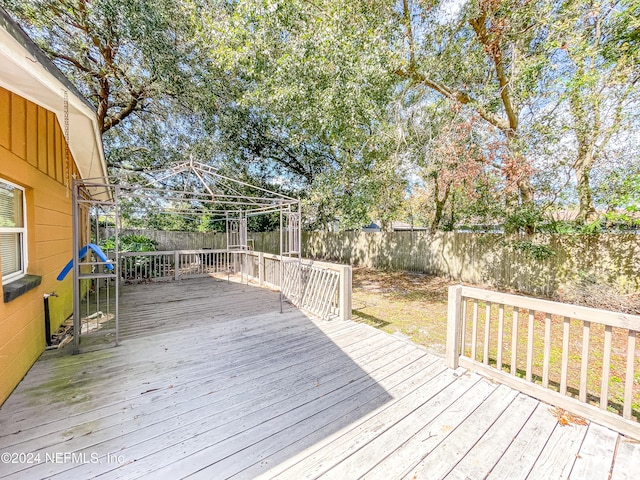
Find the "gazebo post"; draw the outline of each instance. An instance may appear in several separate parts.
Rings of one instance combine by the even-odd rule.
[[[280,290],[279,288],[280,296],[280,313],[283,313],[283,253],[283,211],[282,200],[279,203],[279,213],[280,217],[279,219],[280,225],[279,238],[280,236],[279,254],[280,258],[279,267],[279,282]]]

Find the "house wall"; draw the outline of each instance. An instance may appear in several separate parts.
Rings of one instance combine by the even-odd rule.
[[[40,107],[0,87],[0,178],[21,186],[25,189],[27,208],[28,265],[27,273],[42,276],[42,285],[5,304],[0,297],[0,405],[4,402],[45,348],[43,294],[56,291],[59,296],[50,299],[51,327],[52,333],[72,313],[72,280],[70,275],[62,282],[56,281],[56,276],[72,256],[72,211],[70,183],[73,175],[79,174],[71,154],[65,156],[66,146],[63,132],[55,114]]]

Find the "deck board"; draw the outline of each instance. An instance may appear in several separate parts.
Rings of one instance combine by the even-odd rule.
[[[461,460],[445,478],[449,480],[464,480],[468,478],[486,478],[501,457],[503,452],[508,449],[535,409],[538,403],[533,398],[520,394],[515,399],[470,450],[466,456]]]
[[[634,480],[640,478],[640,443],[626,439],[620,439],[615,462],[611,478],[611,480]]]
[[[478,381],[460,395],[452,396],[447,392],[441,392],[447,399],[441,408],[434,411],[434,418],[427,423],[414,435],[410,437],[395,450],[376,465],[371,464],[370,469],[363,478],[372,479],[383,478],[396,479],[403,478],[427,456],[430,452],[444,441],[451,433],[457,427],[487,399],[495,392],[497,386],[486,381]]]
[[[434,478],[444,478],[467,454],[472,448],[485,434],[489,428],[512,403],[518,394],[513,390],[501,385],[474,411],[446,437],[447,441],[443,441],[426,456],[405,478],[426,478],[430,475]]]
[[[308,453],[314,452],[312,461],[304,464],[303,469],[298,478],[312,475],[314,471],[321,473],[330,468],[344,456],[376,437],[386,428],[398,419],[403,418],[411,410],[422,395],[429,396],[427,392],[439,389],[443,383],[450,383],[451,374],[444,369],[439,361],[434,362],[431,357],[423,357],[408,368],[413,367],[418,371],[405,381],[388,391],[394,397],[392,401],[371,411],[366,404],[360,405],[331,422],[325,422],[322,427],[312,432],[302,431],[296,436],[291,436],[284,432],[280,434],[276,445],[269,444],[262,448],[258,456],[259,462],[243,460],[248,467],[238,472],[234,478],[255,478],[277,466],[281,471],[287,469],[287,459],[291,457],[291,453],[303,445]],[[368,414],[362,415],[364,410],[369,410]],[[288,471],[288,477],[293,475]],[[430,364],[425,368],[424,363]]]
[[[616,445],[618,437],[616,433],[605,427],[593,423],[588,426],[587,433],[581,446],[580,450],[570,474],[574,478],[586,478],[591,475],[594,478],[608,478],[611,470]]]
[[[0,409],[0,452],[40,454],[40,463],[0,463],[0,478],[99,478],[103,479],[172,478],[384,479],[415,478],[584,478],[634,478],[638,476],[640,445],[596,424],[560,427],[545,404],[474,374],[447,369],[443,359],[416,345],[363,324],[312,319],[285,302],[281,313],[278,293],[220,279],[203,278],[178,282],[124,286],[121,296],[121,346],[107,349],[111,336],[84,335],[81,355],[71,356],[68,351],[46,352]]]
[[[552,478],[559,479],[564,479],[568,478],[576,458],[579,453],[581,445],[587,430],[587,427],[583,425],[574,425],[562,426],[557,424],[552,433],[527,477],[527,480],[547,480]]]
[[[160,390],[134,398],[125,404],[121,402],[102,409],[86,412],[80,415],[71,416],[41,426],[37,429],[28,429],[6,438],[6,442],[10,441],[14,444],[39,436],[31,442],[32,447],[45,441],[55,444],[58,435],[73,428],[78,436],[91,431],[91,422],[101,421],[102,431],[112,425],[124,424],[130,429],[148,419],[153,414],[160,413],[162,421],[166,422],[184,412],[191,415],[202,404],[211,404],[211,395],[214,391],[217,404],[222,400],[236,404],[241,400],[254,397],[262,387],[266,386],[273,391],[289,387],[292,381],[299,382],[305,379],[298,376],[293,378],[284,371],[292,366],[305,367],[289,354],[275,359],[268,369],[262,371],[254,368],[245,375],[242,383],[234,382],[240,372],[236,369],[226,377],[223,385],[218,377],[216,383],[210,378],[203,378],[201,384],[188,384],[189,396],[176,398],[174,394],[178,394],[187,387],[177,385],[170,389]],[[317,360],[321,357],[314,357],[305,361],[307,369],[307,377],[318,381],[326,371],[323,365],[318,365]],[[378,351],[382,346],[380,340],[372,338],[365,340],[368,345],[353,352],[356,358],[371,351]],[[328,359],[326,364],[329,368],[336,363]],[[252,385],[248,388],[244,383],[250,379]]]
[[[340,462],[323,472],[323,476],[332,475],[340,475],[344,478],[357,478],[365,474],[376,461],[389,455],[397,448],[404,438],[415,433],[434,416],[442,405],[448,403],[447,397],[454,396],[470,387],[478,379],[469,377],[457,383],[455,378],[449,371],[435,380],[414,393],[410,399],[409,407],[415,406],[414,410],[407,412],[393,408],[387,409],[373,421],[342,439],[344,451],[348,456],[341,458]],[[340,453],[333,449],[333,454],[340,458]],[[434,392],[438,392],[436,396],[432,396]]]
[[[488,478],[498,480],[522,480],[526,479],[557,424],[557,419],[549,414],[547,405],[538,403],[536,408],[524,426],[518,433],[517,437],[513,440],[489,474]]]
[[[141,460],[126,466],[117,472],[118,478],[133,478],[147,471],[178,462],[177,469],[182,470],[188,467],[180,462],[184,457],[189,457],[188,466],[192,467],[200,455],[207,455],[207,461],[211,458],[221,458],[256,441],[259,434],[268,437],[273,431],[277,431],[281,423],[290,422],[315,412],[316,405],[309,404],[318,397],[326,402],[333,398],[328,394],[337,389],[340,395],[346,395],[366,382],[359,373],[353,370],[335,378],[309,378],[307,384],[308,388],[298,391],[294,394],[290,391],[279,391],[256,399],[248,397],[246,402],[220,409],[217,405],[212,405],[210,411],[197,416],[197,420],[187,424],[181,421],[172,426],[160,425],[160,430],[156,432],[145,432],[145,439],[135,435],[133,441],[118,438],[111,448],[119,449]],[[397,355],[397,349],[384,356]],[[168,473],[166,478],[176,478]],[[139,443],[129,447],[134,441]]]
[[[307,451],[308,455],[303,461],[299,461],[293,466],[285,461],[278,464],[277,469],[269,472],[270,476],[282,475],[285,469],[288,478],[314,478],[325,473],[369,443],[380,438],[392,429],[401,428],[396,426],[410,415],[414,418],[432,408],[436,408],[438,404],[436,400],[429,402],[430,398],[440,395],[442,403],[444,394],[440,394],[444,390],[447,395],[454,395],[468,386],[456,383],[456,388],[446,388],[456,381],[453,372],[441,369],[436,375],[434,370],[430,378],[413,390],[408,392],[401,396],[402,392],[395,392],[395,401],[371,413],[373,414],[349,425],[332,436],[327,437],[324,442],[317,442]],[[410,433],[405,432],[398,438],[403,438]],[[254,467],[254,473],[264,473]],[[418,377],[418,382],[424,382],[422,378]],[[268,463],[259,467],[269,467]],[[418,411],[421,407],[423,412]]]

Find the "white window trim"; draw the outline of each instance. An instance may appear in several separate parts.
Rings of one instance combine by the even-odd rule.
[[[22,208],[23,222],[24,227],[0,227],[0,233],[22,233],[21,240],[22,267],[21,271],[10,274],[6,276],[2,276],[2,285],[6,284],[12,281],[16,280],[25,276],[28,270],[28,244],[27,240],[28,236],[27,229],[26,193],[23,187],[1,178],[0,177],[0,182],[22,191],[22,200],[23,204]]]

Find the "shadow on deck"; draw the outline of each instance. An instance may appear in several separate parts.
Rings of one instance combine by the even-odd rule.
[[[77,355],[46,352],[0,410],[0,452],[16,453],[16,462],[0,462],[0,478],[153,478],[291,478],[440,478],[559,478],[606,478],[613,468],[613,479],[638,472],[639,446],[598,425],[560,427],[545,404],[461,370],[454,372],[445,367],[443,360],[419,347],[365,325],[349,322],[312,320],[287,303],[281,314],[278,293],[250,286],[210,278],[178,282],[125,286],[121,296],[121,346]]]

